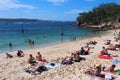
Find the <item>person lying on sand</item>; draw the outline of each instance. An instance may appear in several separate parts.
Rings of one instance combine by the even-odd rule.
[[[112,44],[109,44],[108,48],[106,49],[111,50],[116,50],[116,46]]]
[[[25,68],[25,71],[31,73],[38,72],[42,72],[47,70],[47,68],[43,65],[39,64],[41,65],[33,66],[31,66],[27,68]]]
[[[81,57],[80,58],[79,51],[74,52],[76,53],[71,53],[71,57],[72,61],[79,62],[82,60],[85,60],[85,58]]]
[[[92,45],[96,45],[98,43],[95,41],[90,41],[86,43],[87,45],[91,44]]]
[[[111,42],[112,41],[108,39],[104,41],[105,46],[106,45],[109,45]]]
[[[62,58],[57,58],[57,62],[58,62],[64,65],[65,64],[72,64],[72,60],[73,58],[69,56],[64,57],[66,58],[60,57]]]
[[[66,56],[62,61],[63,66],[65,64],[72,64],[72,58],[68,56]]]
[[[61,62],[65,59],[62,57],[60,58],[59,56],[56,61],[56,62],[63,63]]]
[[[12,58],[14,57],[10,54],[6,53],[6,58],[9,59],[7,58]]]

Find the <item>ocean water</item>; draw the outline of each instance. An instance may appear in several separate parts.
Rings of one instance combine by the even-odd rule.
[[[83,38],[88,37],[95,36],[95,35],[90,29],[80,28],[68,25],[71,23],[65,22],[56,22],[50,21],[52,22],[46,21],[41,21],[39,22],[1,22],[0,25],[0,53],[4,53],[17,50],[22,49],[22,50],[25,49],[29,49],[38,47],[42,47],[51,45],[70,41],[70,37],[75,37],[77,41],[78,40],[83,39]],[[25,42],[25,40],[28,41],[29,40],[27,39],[34,40],[34,44],[30,44],[29,42]],[[12,43],[12,47],[8,46],[9,42],[11,42]],[[63,36],[61,36],[61,34],[63,31]],[[23,30],[24,32],[21,31]]]

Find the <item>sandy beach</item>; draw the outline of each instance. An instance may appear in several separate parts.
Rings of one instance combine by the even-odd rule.
[[[101,52],[103,46],[107,47],[107,45],[104,45],[104,40],[109,39],[114,43],[115,42],[113,37],[113,31],[110,31],[109,34],[100,37],[98,36],[82,40],[71,42],[64,43],[52,46],[41,48],[32,49],[28,50],[23,50],[25,56],[20,58],[19,57],[15,57],[15,53],[17,53],[17,51],[13,52],[10,52],[10,54],[14,54],[14,57],[10,59],[6,59],[6,56],[2,54],[0,57],[0,80],[99,80],[101,79],[91,77],[85,74],[84,72],[94,65],[98,64],[102,64],[103,65],[108,66],[112,65],[112,61],[116,59],[118,59],[120,60],[120,51],[107,51],[111,54],[115,54],[119,55],[119,57],[113,57],[115,58],[111,60],[105,59],[101,59],[96,56]],[[81,47],[85,46],[85,43],[89,41],[91,40],[94,41],[94,40],[98,42],[96,45],[90,45],[90,47],[95,47],[90,50],[90,55],[81,55],[81,56],[86,58],[86,61],[76,62],[70,65],[62,65],[54,69],[51,69],[47,71],[43,72],[39,75],[31,75],[24,72],[24,70],[28,65],[27,60],[29,56],[29,54],[31,54],[35,57],[38,51],[39,52],[41,53],[43,58],[44,58],[49,62],[50,62],[57,59],[59,57],[63,57],[70,56],[72,52],[78,51],[82,48]],[[117,78],[114,80],[120,80],[120,76],[118,75],[113,75]],[[120,69],[120,64],[116,64],[116,68],[114,69]],[[118,31],[120,31],[119,29]]]

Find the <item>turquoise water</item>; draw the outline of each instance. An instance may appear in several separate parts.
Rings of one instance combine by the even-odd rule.
[[[27,49],[39,47],[47,46],[52,44],[61,43],[61,37],[62,39],[61,32],[63,31],[64,36],[63,37],[63,42],[71,41],[70,40],[70,36],[76,36],[76,38],[77,40],[82,39],[86,37],[95,36],[95,35],[90,29],[86,29],[78,28],[73,26],[69,26],[70,23],[66,22],[46,22],[43,21],[39,22],[25,22],[21,24],[22,23],[14,22],[4,23],[0,23],[0,53],[5,53],[10,51],[14,51],[20,49]],[[27,40],[29,39],[34,40],[34,46],[32,43],[32,45],[27,42],[25,42],[25,38]],[[9,42],[11,42],[13,46],[11,47],[8,46]],[[22,33],[22,32],[22,27],[24,31],[24,33]]]

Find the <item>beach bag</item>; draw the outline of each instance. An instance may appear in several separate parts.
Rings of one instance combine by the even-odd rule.
[[[115,73],[118,75],[120,75],[120,70],[119,70]]]
[[[45,66],[41,66],[40,69],[43,71],[47,71],[47,68]]]

